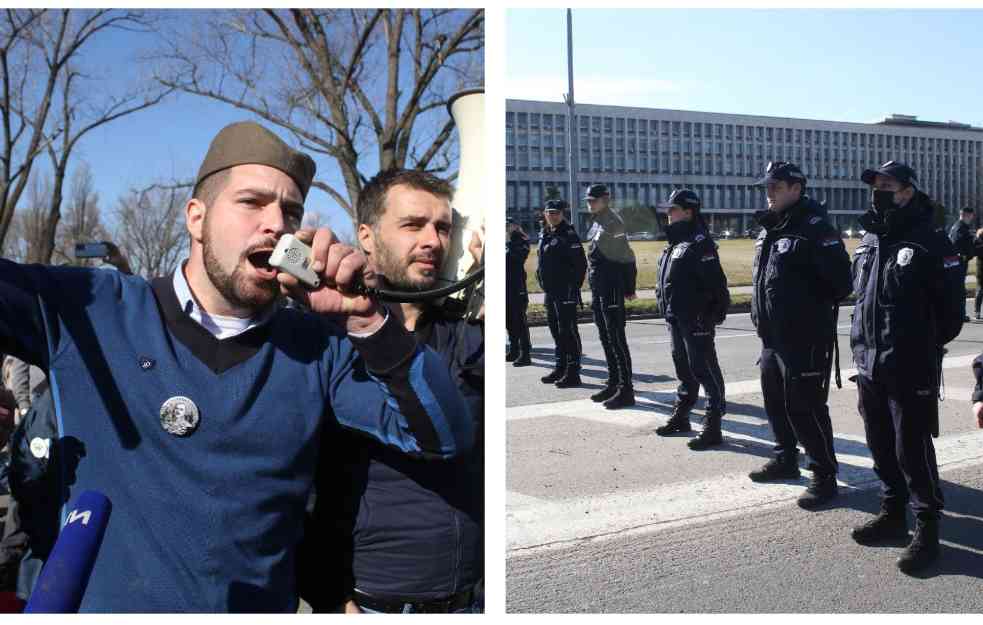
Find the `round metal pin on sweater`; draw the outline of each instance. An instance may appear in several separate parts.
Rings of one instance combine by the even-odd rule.
[[[197,427],[199,423],[199,410],[192,400],[183,396],[175,396],[165,401],[160,410],[160,418],[163,429],[169,433],[178,436],[186,436],[192,433]]]

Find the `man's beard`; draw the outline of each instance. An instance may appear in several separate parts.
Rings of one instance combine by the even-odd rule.
[[[255,312],[259,312],[279,296],[279,283],[275,280],[262,282],[255,284],[244,275],[244,270],[247,263],[246,258],[253,248],[263,247],[263,245],[254,246],[240,257],[232,274],[227,273],[215,255],[209,224],[208,214],[206,213],[203,229],[203,257],[206,274],[219,293],[233,306]]]
[[[390,252],[386,245],[377,245],[374,259],[375,269],[389,285],[398,290],[411,291],[423,291],[433,288],[437,280],[442,261],[439,253],[434,253],[435,264],[432,275],[414,279],[409,276],[409,267],[413,260],[413,256],[404,259],[398,258]]]

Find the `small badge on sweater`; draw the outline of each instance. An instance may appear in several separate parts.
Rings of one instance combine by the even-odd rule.
[[[199,423],[199,410],[192,400],[183,396],[175,396],[165,401],[160,410],[161,425],[165,431],[176,436],[186,436],[192,433],[197,427]]]

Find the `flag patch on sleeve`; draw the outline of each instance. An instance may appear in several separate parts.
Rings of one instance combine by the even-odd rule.
[[[838,245],[843,243],[838,237],[828,237],[822,241],[822,247],[828,247]]]
[[[944,268],[948,269],[954,267],[960,266],[960,260],[959,256],[948,256],[943,258],[943,262]]]

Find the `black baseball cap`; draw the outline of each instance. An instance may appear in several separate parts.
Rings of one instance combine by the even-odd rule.
[[[961,212],[966,213],[975,213],[974,208],[970,206],[966,206],[961,209]]]
[[[602,184],[592,184],[587,187],[585,194],[584,199],[597,199],[597,198],[610,196],[610,193],[606,185]]]
[[[770,183],[782,181],[791,184],[799,183],[804,187],[806,183],[807,179],[799,167],[792,163],[783,161],[774,161],[767,164],[765,176],[754,183],[757,186],[762,186]]]
[[[554,200],[548,200],[545,205],[545,210],[551,212],[561,212],[567,209],[568,205],[566,201],[560,200]]]
[[[675,206],[685,209],[691,209],[697,212],[701,206],[700,200],[695,192],[689,189],[677,189],[672,191],[667,201],[656,205],[661,209],[668,209]]]
[[[877,174],[888,176],[897,180],[905,185],[910,185],[914,186],[917,180],[917,176],[914,170],[906,164],[898,162],[892,160],[885,163],[876,169],[865,169],[861,176],[861,180],[866,184],[873,185]]]

